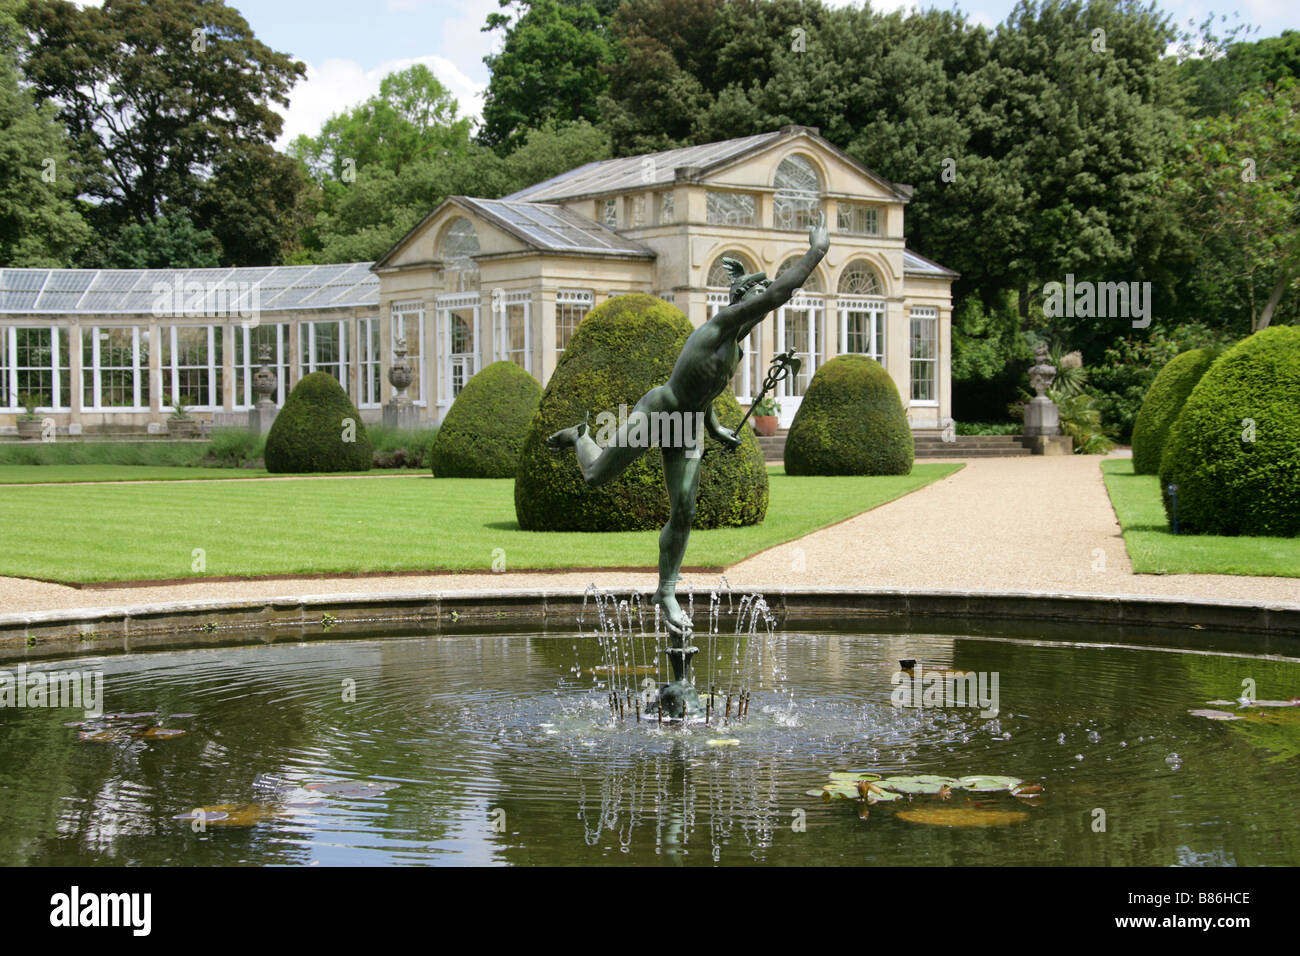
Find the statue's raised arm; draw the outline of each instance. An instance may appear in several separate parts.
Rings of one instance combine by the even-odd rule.
[[[796,263],[770,282],[754,284],[737,300],[718,312],[712,320],[722,326],[731,334],[742,336],[766,315],[785,304],[806,281],[828,250],[829,240],[823,213],[818,224],[810,229],[809,238],[810,248]]]

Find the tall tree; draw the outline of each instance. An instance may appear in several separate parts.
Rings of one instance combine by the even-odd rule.
[[[598,98],[607,84],[601,68],[613,53],[607,36],[608,12],[613,2],[592,3],[587,0],[499,0],[502,8],[514,8],[514,14],[490,13],[484,31],[504,31],[503,49],[484,58],[492,74],[484,101],[481,141],[507,152],[522,144],[528,130],[549,122],[595,121],[599,118]]]
[[[219,0],[106,0],[102,7],[80,7],[62,0],[30,0],[20,19],[34,41],[23,66],[39,100],[58,104],[59,115],[76,141],[78,186],[110,228],[129,222],[144,224],[172,211],[186,212],[200,197],[207,172],[222,158],[274,142],[283,124],[273,104],[287,105],[290,87],[305,74],[305,66],[259,42],[240,13]]]
[[[0,3],[0,155],[6,160],[0,164],[0,264],[19,267],[61,267],[71,265],[77,249],[90,239],[91,231],[74,204],[75,188],[70,176],[68,137],[51,104],[37,107],[29,93],[22,86],[17,65],[23,38],[14,16],[16,4],[10,0]]]

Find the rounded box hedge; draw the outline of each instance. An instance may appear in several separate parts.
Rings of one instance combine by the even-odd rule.
[[[657,529],[666,523],[670,511],[659,452],[651,448],[614,481],[595,489],[584,483],[572,448],[557,451],[546,448],[545,439],[556,431],[583,422],[588,415],[594,433],[600,411],[618,414],[620,404],[631,409],[647,390],[665,383],[692,327],[684,313],[655,296],[628,293],[609,300],[590,312],[578,327],[547,384],[527,437],[515,480],[516,517],[524,530],[625,531]],[[763,456],[752,433],[746,428],[740,447],[733,452],[706,435],[694,528],[752,525],[764,520],[770,491]],[[736,428],[743,414],[734,397],[726,391],[714,401],[714,409],[723,427]]]
[[[1220,353],[1217,349],[1200,348],[1182,352],[1167,363],[1161,370],[1148,390],[1134,424],[1132,435],[1133,469],[1136,474],[1157,474],[1169,431],[1194,387]]]
[[[267,472],[276,473],[352,472],[370,470],[372,463],[372,447],[359,413],[335,378],[326,372],[316,372],[303,377],[290,393],[267,435],[264,456]]]
[[[481,370],[468,381],[445,416],[431,449],[432,474],[437,477],[512,478],[517,472],[525,439],[541,398],[541,385],[526,370],[509,361],[498,361]]]
[[[1265,328],[1230,348],[1215,361],[1193,389],[1169,432],[1158,475],[1167,515],[1172,519],[1173,503],[1167,486],[1177,484],[1177,516],[1180,531],[1229,535],[1294,536],[1300,533],[1300,326]]]
[[[864,355],[847,354],[832,358],[816,371],[791,425],[785,448],[785,471],[791,475],[901,475],[911,473],[914,456],[914,438],[894,380],[878,362]]]

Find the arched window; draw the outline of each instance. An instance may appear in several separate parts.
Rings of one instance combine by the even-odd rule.
[[[472,256],[479,251],[479,242],[473,225],[466,217],[458,217],[449,224],[443,236],[439,252],[444,264],[448,282],[448,292],[477,291],[479,283],[479,268]]]
[[[706,287],[729,289],[731,284],[731,278],[722,261],[724,257],[735,259],[741,263],[747,275],[758,271],[747,255],[733,250],[722,254],[715,259],[707,274]]]
[[[824,290],[820,277],[816,271],[809,275],[804,283],[801,287],[801,291],[805,293],[822,293]],[[786,259],[777,270],[774,278],[779,276],[798,262],[801,256],[794,255]]]
[[[848,265],[841,274],[838,284],[838,293],[844,295],[884,295],[884,287],[877,272],[870,264],[863,260],[856,260]]]
[[[774,183],[776,190],[774,200],[775,227],[781,229],[801,230],[809,228],[819,220],[822,186],[820,177],[812,162],[800,154],[794,154],[783,160],[777,167]]]

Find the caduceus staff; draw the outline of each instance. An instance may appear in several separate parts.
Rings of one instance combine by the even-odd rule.
[[[778,354],[772,359],[761,389],[750,408],[735,429],[735,433],[739,434],[741,429],[767,394],[775,389],[780,382],[797,376],[801,368],[802,360],[797,357],[797,353],[793,348],[783,353]]]

